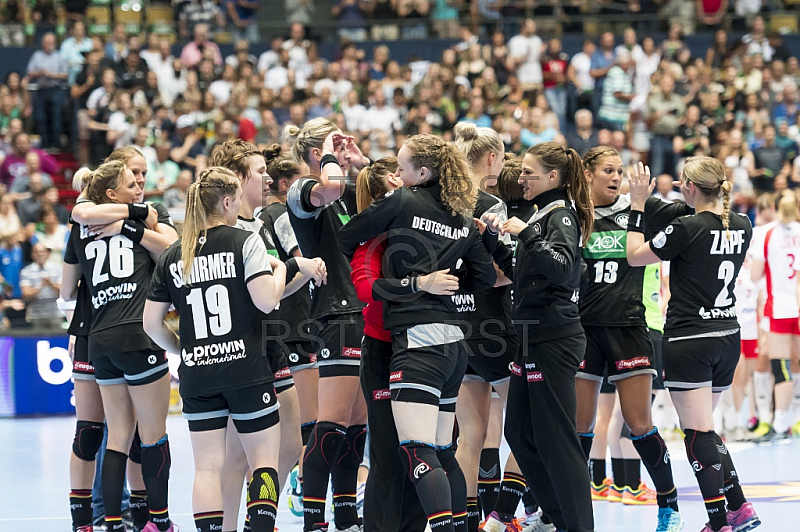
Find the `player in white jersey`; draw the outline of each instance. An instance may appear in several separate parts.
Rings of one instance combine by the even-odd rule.
[[[751,277],[755,282],[765,276],[767,296],[764,313],[769,319],[770,325],[768,339],[770,365],[774,380],[775,412],[773,426],[767,433],[755,441],[767,442],[791,435],[792,415],[792,402],[794,393],[793,378],[789,362],[800,354],[800,325],[798,321],[800,310],[796,296],[797,276],[795,265],[800,257],[800,228],[796,195],[791,191],[785,191],[776,198],[777,219],[766,227],[754,241],[749,252],[753,260],[751,267]]]

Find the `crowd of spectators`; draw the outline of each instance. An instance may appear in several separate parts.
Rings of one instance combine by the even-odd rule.
[[[388,46],[376,46],[368,56],[352,34],[345,35],[336,57],[323,58],[301,19],[292,22],[285,37],[273,37],[266,52],[253,54],[245,26],[228,57],[224,57],[204,16],[223,17],[225,12],[201,9],[208,0],[192,0],[182,10],[180,30],[192,38],[178,50],[164,34],[130,35],[118,24],[107,38],[87,34],[84,22],[76,19],[59,45],[54,34],[44,35],[25,72],[11,72],[0,87],[0,310],[20,323],[53,317],[40,316],[32,300],[51,296],[68,232],[68,211],[59,200],[59,151],[75,154],[80,164],[95,165],[118,146],[137,145],[149,163],[144,194],[181,213],[189,186],[217,144],[237,136],[263,147],[281,141],[284,127],[318,117],[327,117],[355,136],[363,152],[372,159],[394,154],[409,134],[432,133],[450,139],[453,125],[462,119],[499,131],[509,152],[520,153],[539,142],[556,141],[583,152],[599,144],[615,146],[628,166],[644,160],[659,178],[658,195],[671,201],[679,196],[671,185],[686,157],[701,154],[719,157],[729,171],[737,211],[752,212],[759,194],[800,185],[800,159],[796,159],[800,137],[800,65],[760,16],[752,17],[742,37],[731,37],[725,29],[716,29],[713,46],[697,56],[683,43],[684,27],[677,21],[669,23],[667,37],[659,42],[632,27],[586,39],[580,52],[569,57],[559,39],[540,30],[534,18],[522,19],[513,34],[494,26],[453,26],[454,43],[434,62],[416,58],[404,63],[392,58]],[[437,9],[462,6],[458,2],[406,0],[345,0],[334,4],[334,17],[374,3],[370,10],[430,7],[427,16],[435,23]],[[481,11],[513,3],[475,2]],[[643,11],[661,2],[630,2]],[[561,2],[562,9],[582,8],[583,2]],[[313,3],[287,0],[287,14],[291,2],[313,10]],[[257,8],[257,2],[237,1],[235,6]],[[709,27],[716,22],[709,16],[695,18]],[[392,30],[371,25],[372,36]],[[611,2],[594,2],[610,10]]]

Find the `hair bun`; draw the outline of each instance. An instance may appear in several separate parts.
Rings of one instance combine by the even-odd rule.
[[[265,159],[267,164],[269,164],[274,161],[281,157],[282,152],[282,148],[280,144],[274,143],[265,149],[264,149],[262,153]]]
[[[474,123],[463,121],[456,123],[453,129],[455,136],[466,141],[470,141],[475,139],[478,135],[478,128]]]

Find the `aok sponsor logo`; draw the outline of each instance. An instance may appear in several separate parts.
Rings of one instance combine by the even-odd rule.
[[[613,231],[592,232],[589,243],[586,248],[586,255],[590,258],[596,259],[613,258],[626,258],[626,231],[618,230]]]

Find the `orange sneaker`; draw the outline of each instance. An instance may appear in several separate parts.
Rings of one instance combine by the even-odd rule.
[[[608,488],[608,492],[606,500],[613,503],[622,502],[624,492],[626,488],[621,488],[617,486],[612,483]]]
[[[634,490],[629,487],[625,487],[622,499],[623,504],[630,505],[657,505],[657,497],[655,491],[647,487],[644,483],[640,483],[639,487]]]
[[[595,485],[594,483],[590,483],[591,498],[596,501],[607,500],[609,488],[612,484],[611,479],[605,478],[601,485]]]

